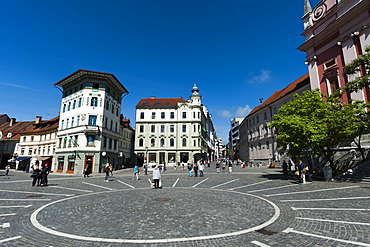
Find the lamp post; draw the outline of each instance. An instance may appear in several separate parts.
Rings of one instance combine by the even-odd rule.
[[[145,168],[144,166],[145,175],[147,175],[148,167],[148,163],[149,165],[148,160],[148,147],[145,147],[146,152],[145,155]]]

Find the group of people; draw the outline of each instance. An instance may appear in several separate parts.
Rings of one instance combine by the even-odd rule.
[[[295,166],[294,166],[289,159],[288,164],[284,159],[282,163],[283,174],[287,175],[290,172],[294,172],[295,175],[299,177],[299,184],[304,184],[308,182],[312,182],[312,178],[311,174],[313,171],[313,167],[311,162],[309,162],[306,164],[301,160],[299,160],[298,164]],[[307,182],[306,180],[307,177]]]
[[[203,163],[202,162],[198,165],[197,163],[191,164],[192,163],[188,163],[187,167],[188,171],[188,175],[189,177],[193,177],[193,173],[194,173],[194,177],[198,177],[198,170],[199,172],[199,176],[202,177],[204,176],[204,171],[205,167]]]
[[[31,168],[31,173],[33,174],[29,177],[33,178],[32,185],[32,187],[36,186],[48,186],[48,180],[49,168],[47,162],[44,166],[44,164],[41,165],[41,170],[37,164],[36,166]]]
[[[233,169],[233,162],[231,160],[227,159],[222,159],[224,160],[218,160],[216,163],[216,172],[219,173],[221,172],[221,166],[222,168],[222,172],[225,173],[226,169],[227,166],[228,168],[228,172],[231,173],[232,173]]]

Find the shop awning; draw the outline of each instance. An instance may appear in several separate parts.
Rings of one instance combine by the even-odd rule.
[[[43,161],[48,159],[52,157],[49,156],[47,157],[41,157],[36,160],[40,161]]]
[[[20,158],[13,159],[8,161],[9,162],[22,161],[32,158],[30,157],[18,157]]]

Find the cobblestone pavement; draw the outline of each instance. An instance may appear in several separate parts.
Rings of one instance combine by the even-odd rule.
[[[235,168],[233,173],[216,173],[214,166],[206,169],[204,177],[188,177],[186,170],[179,169],[175,171],[171,168],[162,174],[163,189],[151,190],[149,180],[152,176],[140,174],[140,180],[132,180],[132,169],[117,171],[107,184],[104,180],[104,174],[94,174],[88,178],[58,174],[49,174],[49,187],[31,187],[31,179],[27,173],[11,171],[9,177],[4,176],[4,171],[0,171],[0,246],[147,246],[321,246],[370,246],[370,180],[356,183],[315,181],[300,186],[294,177],[282,175],[280,169],[271,169],[264,167]]]

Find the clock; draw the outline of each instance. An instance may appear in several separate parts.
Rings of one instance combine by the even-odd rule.
[[[322,18],[326,13],[326,6],[327,5],[323,4],[318,6],[314,9],[313,14],[313,20],[316,21]]]

